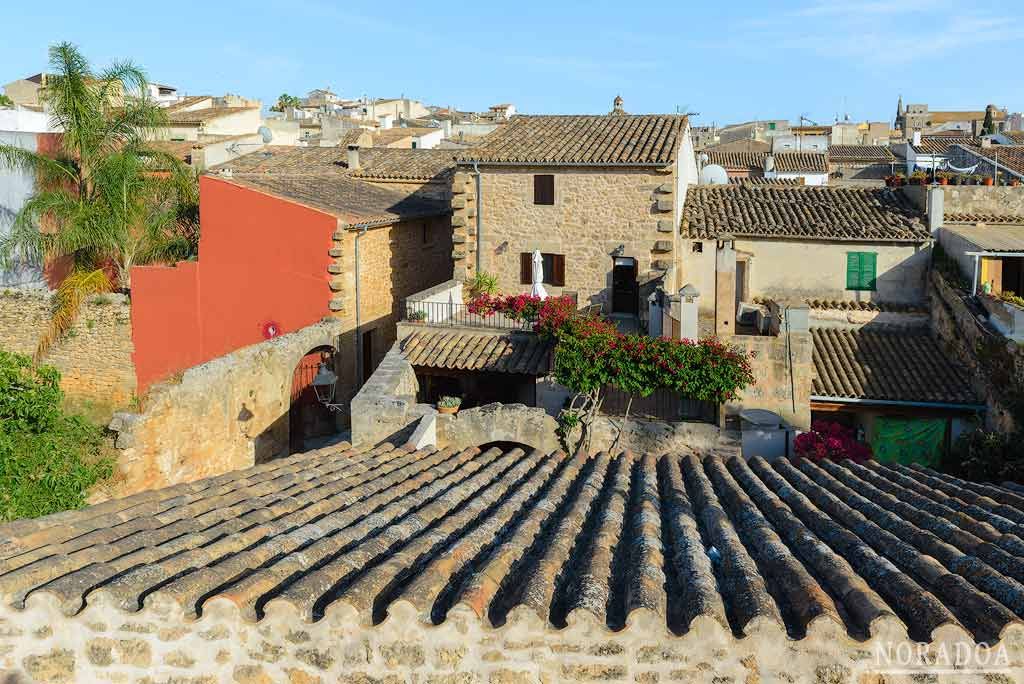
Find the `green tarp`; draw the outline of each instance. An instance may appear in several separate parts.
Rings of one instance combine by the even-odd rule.
[[[878,417],[875,422],[875,435],[872,444],[875,459],[882,463],[891,462],[903,464],[918,463],[924,465],[935,465],[940,457],[945,437],[946,418],[912,418]]]

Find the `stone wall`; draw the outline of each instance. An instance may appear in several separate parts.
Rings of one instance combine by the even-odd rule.
[[[812,358],[813,344],[810,334],[806,332],[790,333],[788,346],[785,332],[776,337],[737,335],[727,339],[728,343],[751,355],[751,363],[755,384],[741,392],[739,399],[726,405],[725,410],[727,414],[735,414],[746,408],[765,409],[776,413],[792,426],[805,430],[810,428],[810,401],[813,377],[815,372]]]
[[[0,604],[0,678],[5,684],[115,682],[123,684],[553,684],[557,682],[655,683],[660,682],[798,682],[802,684],[876,684],[882,682],[931,681],[973,684],[1014,681],[1024,665],[1024,627],[1010,623],[995,646],[976,648],[967,630],[950,624],[937,629],[930,644],[912,642],[897,619],[875,619],[872,638],[856,641],[834,620],[822,616],[810,623],[807,635],[796,639],[769,618],[756,619],[741,639],[710,617],[697,617],[682,636],[674,634],[647,608],[633,610],[624,629],[613,632],[584,608],[569,614],[567,628],[555,629],[523,605],[512,611],[507,622],[498,628],[463,602],[455,606],[438,626],[406,601],[396,601],[378,625],[348,606],[330,605],[322,619],[309,624],[283,601],[275,601],[259,621],[244,620],[237,606],[221,596],[207,601],[199,619],[192,619],[173,599],[150,596],[141,612],[128,612],[93,594],[84,610],[73,617],[66,616],[54,592],[36,591],[29,597],[27,611]],[[956,652],[974,656],[967,662],[986,663],[986,670],[946,674]],[[888,668],[914,667],[915,676],[887,674],[885,654],[893,654]]]
[[[563,290],[577,292],[582,304],[609,301],[613,251],[622,246],[621,256],[635,258],[640,276],[650,271],[666,271],[673,267],[678,244],[678,231],[675,169],[556,167],[489,167],[482,170],[482,269],[497,276],[501,292],[527,292],[531,286],[520,282],[520,253],[535,251],[565,255],[565,287],[546,286],[550,295],[560,294]],[[452,216],[456,278],[471,276],[475,268],[477,247],[475,182],[473,174],[464,171],[456,174],[453,185]],[[555,175],[555,205],[534,205],[534,174]]]
[[[62,372],[62,388],[68,397],[86,399],[114,407],[125,406],[131,402],[136,390],[136,379],[132,356],[131,308],[126,296],[115,294],[92,296],[83,306],[77,319],[67,336],[55,344],[43,361]],[[49,325],[52,309],[52,296],[43,290],[2,290],[0,294],[0,349],[32,355],[35,351],[38,341]]]
[[[966,366],[972,387],[979,396],[984,398],[987,409],[985,419],[986,428],[1011,433],[1019,427],[1011,409],[1008,389],[1024,387],[1024,350],[1016,343],[981,327],[956,290],[952,289],[937,271],[933,271],[930,284],[932,330],[947,354]],[[992,363],[1003,368],[1000,377],[993,377],[991,370]]]
[[[294,369],[305,354],[318,347],[337,346],[341,328],[337,321],[329,319],[295,332],[244,348],[187,370],[178,377],[154,386],[148,394],[139,413],[117,413],[110,426],[117,434],[115,445],[119,450],[115,480],[119,495],[191,481],[260,463],[289,453],[289,410]]]
[[[1003,186],[978,186],[939,186],[943,191],[943,205],[945,214],[1007,215],[1024,216],[1024,186],[1013,187]],[[926,209],[926,199],[930,186],[912,186],[904,186],[902,190],[920,209]]]

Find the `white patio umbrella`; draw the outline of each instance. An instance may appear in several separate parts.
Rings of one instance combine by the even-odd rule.
[[[532,257],[532,287],[531,294],[540,297],[542,300],[547,298],[548,295],[543,285],[544,274],[543,271],[543,258],[539,250],[535,250]]]

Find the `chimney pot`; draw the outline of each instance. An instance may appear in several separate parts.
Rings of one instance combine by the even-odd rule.
[[[914,131],[912,138],[912,143],[915,147],[921,145],[921,131]]]
[[[347,163],[349,170],[356,170],[360,168],[359,150],[359,146],[354,144],[347,145]]]

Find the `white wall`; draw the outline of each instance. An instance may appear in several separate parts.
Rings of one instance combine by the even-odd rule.
[[[33,133],[54,132],[58,129],[51,128],[48,113],[16,108],[9,109],[0,109],[0,132],[18,132]]]
[[[414,138],[415,145],[417,149],[433,149],[441,142],[444,137],[444,133],[443,129],[439,128],[431,132]]]
[[[773,178],[782,180],[793,179],[803,179],[804,185],[815,186],[828,185],[828,174],[824,173],[781,173],[773,171],[765,174],[765,178]]]
[[[0,164],[0,239],[8,236],[12,222],[34,190],[35,178],[32,172],[21,169],[10,169]],[[43,287],[43,282],[41,269],[26,265],[5,270],[0,269],[0,286],[6,287],[17,286]],[[17,132],[0,130],[0,143],[17,146],[30,151],[37,151],[37,134],[33,132]],[[8,125],[12,125],[12,117],[4,117]],[[1,116],[15,110],[0,110]]]

